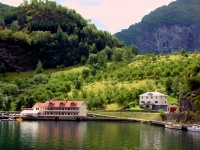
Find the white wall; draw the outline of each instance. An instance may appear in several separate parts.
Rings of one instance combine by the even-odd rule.
[[[87,108],[85,107],[87,107],[85,103],[82,103],[82,104],[79,109],[79,113],[78,116],[87,116]]]
[[[151,104],[160,105],[167,105],[168,103],[167,96],[140,96],[140,105],[145,104],[141,102],[144,101],[146,103],[150,102]]]

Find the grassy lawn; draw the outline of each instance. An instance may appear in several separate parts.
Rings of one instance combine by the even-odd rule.
[[[135,119],[150,120],[160,120],[160,117],[158,113],[152,113],[136,112],[113,112],[97,111],[89,111],[89,113],[91,113],[103,115],[112,116],[124,118],[131,118]]]
[[[152,113],[136,112],[116,112],[116,110],[120,110],[122,108],[120,107],[115,103],[114,103],[112,104],[107,105],[105,109],[107,111],[89,111],[89,113],[99,114],[102,115],[113,116],[125,118],[144,119],[142,120],[156,120],[160,119],[159,114],[157,113]],[[130,110],[143,110],[138,106],[130,108]]]
[[[23,72],[16,73],[18,72],[7,73],[4,75],[0,74],[0,81],[4,81],[9,82],[10,80],[10,82],[15,80],[16,78],[23,79],[27,77],[29,78],[33,78],[33,77],[35,74],[35,70],[31,71]],[[49,74],[56,75],[61,73],[61,72],[65,73],[76,72],[80,72],[84,69],[88,69],[87,67],[78,65],[76,66],[67,67],[62,69],[61,68],[57,69],[52,69],[44,70],[44,74]]]

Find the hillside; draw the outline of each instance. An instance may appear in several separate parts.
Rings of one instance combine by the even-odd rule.
[[[97,67],[102,63],[101,61],[95,62],[89,62],[84,66],[79,66],[67,68],[61,68],[54,70],[46,70],[42,71],[40,63],[35,72],[6,73],[6,74],[0,76],[0,96],[2,100],[3,98],[5,103],[3,106],[3,110],[20,110],[21,107],[31,107],[36,102],[43,102],[49,99],[53,99],[84,100],[88,106],[88,109],[94,110],[99,109],[104,109],[111,104],[117,104],[120,108],[124,107],[125,108],[138,105],[139,103],[139,95],[148,91],[158,91],[169,95],[170,101],[173,103],[177,101],[171,101],[171,98],[178,99],[181,105],[180,110],[185,112],[189,110],[197,113],[200,109],[199,105],[200,100],[199,99],[200,95],[198,91],[200,84],[200,53],[187,53],[183,52],[170,55],[156,55],[152,54],[144,55],[135,55],[128,61],[117,61],[114,59],[105,65],[100,67]],[[35,73],[40,69],[41,73]],[[103,54],[101,52],[96,55]],[[91,58],[95,58],[93,54]],[[6,93],[7,97],[4,97]]]
[[[157,9],[144,17],[139,23],[132,25],[127,29],[125,29],[120,32],[116,33],[116,37],[117,37],[121,40],[125,41],[125,43],[129,45],[134,44],[138,47],[140,53],[147,53],[151,52],[158,53],[171,53],[180,51],[182,48],[188,51],[193,51],[200,50],[200,44],[199,40],[200,36],[200,0],[177,0],[171,3],[167,6],[163,6]]]
[[[94,24],[91,24],[89,20],[84,19],[81,15],[77,13],[73,10],[56,4],[56,2],[46,0],[45,2],[36,0],[32,0],[30,4],[25,0],[23,4],[18,7],[11,7],[0,3],[0,69],[1,74],[6,71],[26,71],[35,69],[39,60],[42,62],[44,68],[55,68],[61,66],[71,66],[80,63],[84,63],[89,56],[89,53],[94,54],[102,50],[106,47],[121,47],[125,45],[107,31],[97,30]]]

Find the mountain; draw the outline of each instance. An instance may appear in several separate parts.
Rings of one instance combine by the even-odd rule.
[[[47,0],[44,2],[40,0],[32,0],[30,4],[25,0],[19,7],[12,7],[0,3],[0,72],[4,72],[1,70],[12,71],[26,71],[35,69],[39,60],[43,63],[43,68],[55,68],[61,66],[69,66],[86,61],[90,53],[95,54],[107,47],[113,48],[114,47],[120,47],[124,45],[124,43],[120,42],[117,38],[113,36],[108,32],[100,30],[97,30],[96,26],[89,21],[85,19],[79,14],[75,10],[59,5],[52,1]]]
[[[171,3],[167,6],[163,6],[159,8],[147,15],[143,17],[143,19],[139,23],[132,25],[127,29],[122,30],[122,31],[115,34],[117,38],[124,41],[127,45],[135,44],[138,48],[140,53],[147,53],[151,52],[158,53],[171,53],[179,51],[184,48],[187,51],[193,51],[200,50],[200,41],[199,43],[200,35],[200,0],[177,0]]]

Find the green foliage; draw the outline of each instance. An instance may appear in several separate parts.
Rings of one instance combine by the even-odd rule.
[[[80,63],[84,64],[89,56],[89,53],[96,54],[101,51],[106,47],[108,48],[113,47],[119,47],[124,44],[115,38],[109,33],[105,31],[97,30],[94,24],[90,23],[74,10],[58,5],[53,1],[49,1],[33,0],[29,3],[25,1],[17,8],[11,7],[4,5],[0,6],[5,12],[0,10],[0,23],[2,26],[0,32],[0,39],[2,43],[4,43],[11,46],[7,49],[11,49],[14,47],[19,47],[20,51],[14,51],[10,50],[11,54],[16,56],[16,58],[23,56],[21,54],[26,55],[22,58],[29,63],[20,62],[19,67],[14,65],[10,66],[10,64],[5,66],[8,71],[18,70],[23,71],[34,69],[39,59],[43,64],[44,69],[49,68],[55,68],[62,65],[66,66],[71,66]],[[98,60],[100,67],[105,67],[106,63],[106,59],[103,53],[99,53]],[[110,55],[107,52],[106,55]]]
[[[74,83],[75,89],[81,89],[82,83],[83,82],[79,79],[75,79],[73,83]]]
[[[14,32],[19,31],[20,27],[18,24],[18,21],[13,21],[10,27],[10,29]]]
[[[18,86],[14,84],[7,84],[4,86],[4,90],[3,93],[9,95],[15,95],[16,96],[18,94],[19,90]]]
[[[42,73],[34,75],[34,78],[33,78],[36,83],[39,83],[44,84],[48,83],[48,77],[44,74],[40,74]]]
[[[37,67],[35,71],[36,75],[37,74],[43,73],[44,69],[43,70],[41,61],[38,61]]]
[[[161,109],[159,109],[158,112],[161,118],[164,120],[166,116],[165,112]]]

